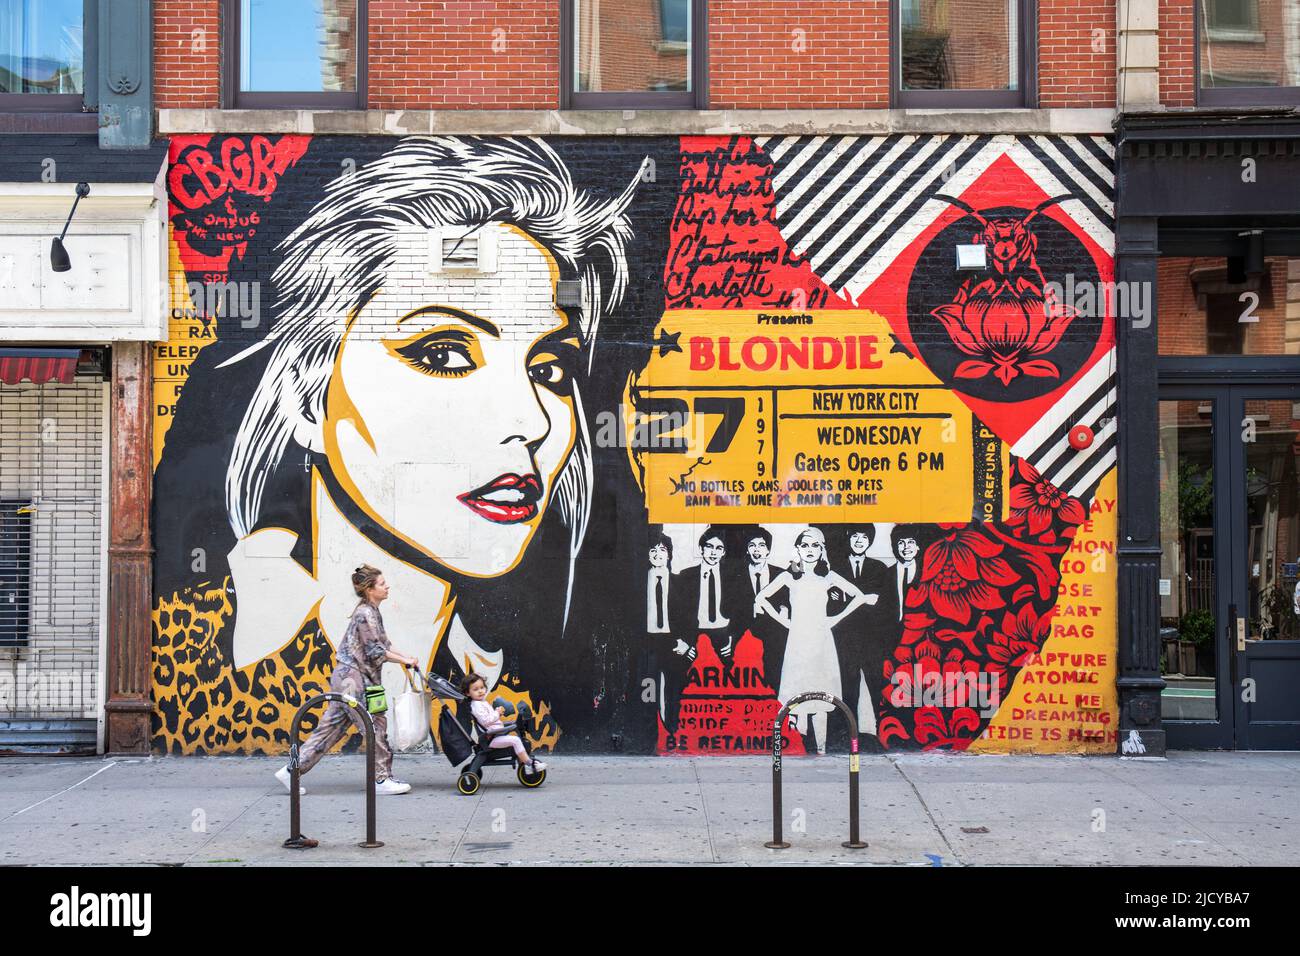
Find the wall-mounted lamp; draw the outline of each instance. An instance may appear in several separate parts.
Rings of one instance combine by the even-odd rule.
[[[956,249],[956,271],[979,271],[987,268],[987,247],[983,244],[957,244]]]
[[[51,267],[54,272],[60,273],[70,271],[71,263],[63,241],[80,199],[90,194],[90,184],[82,182],[76,185],[76,197],[61,235],[53,240],[50,255]]]

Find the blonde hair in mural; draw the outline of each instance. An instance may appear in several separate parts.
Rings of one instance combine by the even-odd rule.
[[[494,221],[513,225],[543,244],[561,267],[579,279],[583,293],[577,326],[589,362],[599,323],[621,303],[629,279],[624,249],[634,233],[625,214],[644,169],[613,199],[605,202],[575,188],[566,166],[549,146],[539,139],[492,139],[477,137],[415,137],[404,140],[383,156],[333,180],[307,218],[277,247],[283,258],[273,275],[277,319],[269,335],[222,364],[236,363],[266,348],[274,350],[237,432],[226,478],[226,507],[232,531],[242,539],[257,527],[268,479],[285,456],[300,418],[323,421],[327,386],[345,333],[359,311],[381,287],[399,255],[400,236],[413,228],[473,230]],[[579,434],[554,494],[559,515],[571,534],[565,616],[571,600],[572,568],[586,531],[593,481],[588,433],[579,390],[573,392]]]

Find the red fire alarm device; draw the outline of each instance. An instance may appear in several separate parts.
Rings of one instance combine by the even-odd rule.
[[[1092,429],[1085,425],[1075,425],[1069,432],[1068,440],[1071,447],[1076,450],[1084,450],[1091,446],[1094,440],[1094,433]]]

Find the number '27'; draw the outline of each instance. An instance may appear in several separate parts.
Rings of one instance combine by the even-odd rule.
[[[717,427],[709,437],[704,453],[724,453],[731,445],[745,416],[746,400],[742,397],[696,397],[690,406],[684,399],[670,398],[647,399],[639,405],[644,416],[658,416],[644,421],[645,437],[643,451],[651,453],[685,453],[690,449],[686,436],[676,433],[687,428],[692,410],[696,416],[720,415]]]

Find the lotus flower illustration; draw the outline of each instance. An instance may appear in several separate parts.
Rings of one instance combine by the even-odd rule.
[[[953,302],[931,311],[941,321],[954,344],[964,353],[975,357],[961,362],[954,371],[957,378],[982,378],[991,372],[1005,387],[1022,375],[1034,377],[1060,377],[1060,369],[1052,362],[1039,357],[1053,350],[1077,314],[1074,309],[1059,302],[1028,278],[988,277],[974,285],[970,278],[960,288]]]

